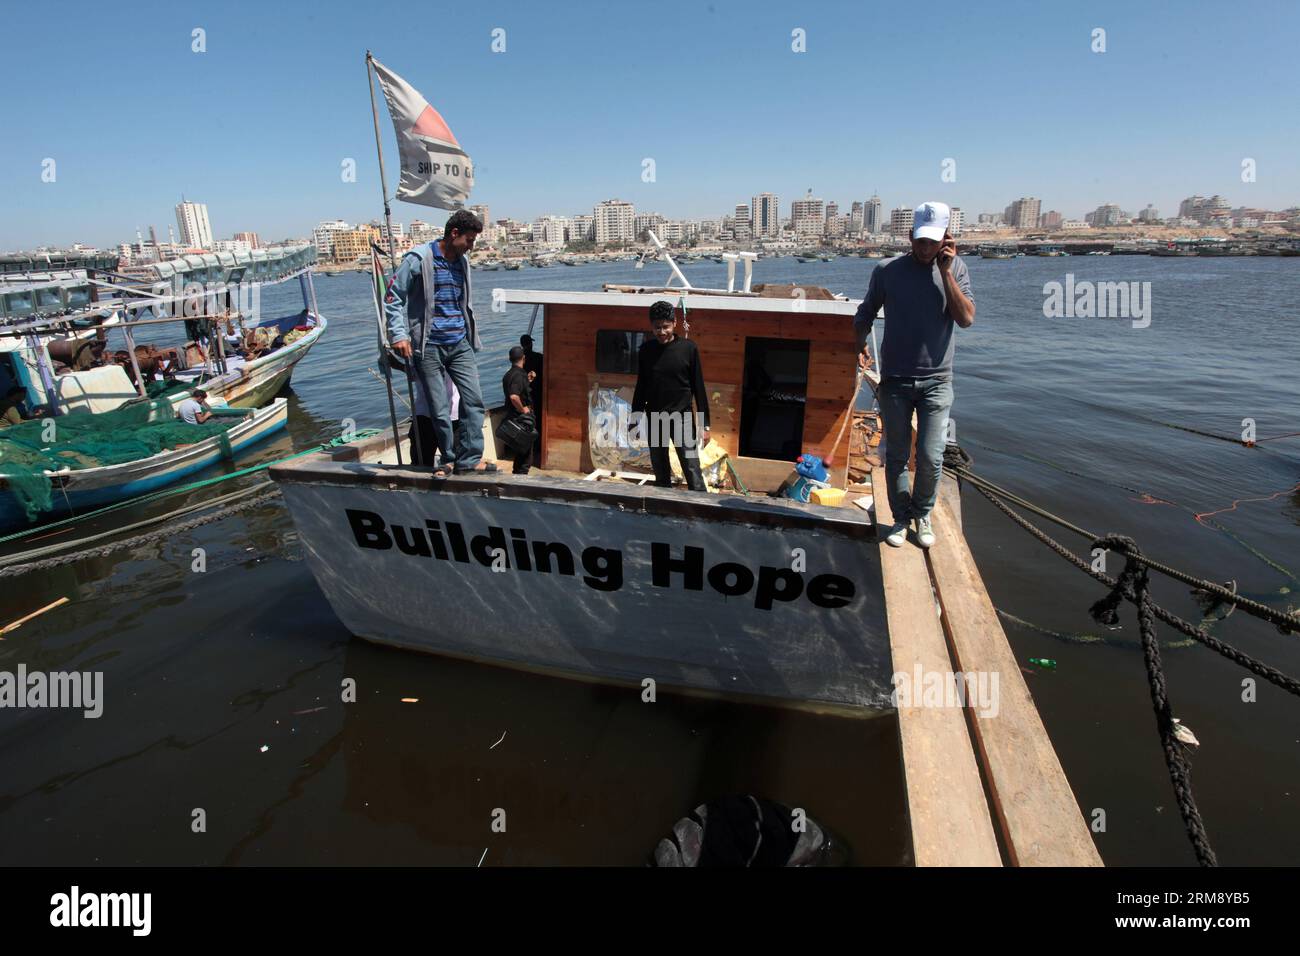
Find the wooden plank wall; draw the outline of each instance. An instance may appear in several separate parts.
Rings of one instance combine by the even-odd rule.
[[[690,308],[690,337],[699,347],[710,398],[713,438],[731,453],[743,475],[785,475],[788,465],[771,468],[759,460],[737,458],[741,393],[746,337],[809,339],[808,390],[804,424],[803,451],[826,456],[843,422],[850,413],[856,374],[852,317],[815,313],[816,301],[808,301],[806,313],[750,313]],[[595,336],[598,329],[649,330],[648,313],[644,307],[565,305],[544,306],[544,368],[543,467],[581,472],[592,469],[587,449],[588,372],[595,372]],[[839,449],[836,473],[842,475],[848,440],[846,436]],[[726,385],[734,386],[734,400],[726,402]],[[612,384],[625,381],[618,376],[610,376]],[[745,462],[754,462],[749,472],[744,471]]]

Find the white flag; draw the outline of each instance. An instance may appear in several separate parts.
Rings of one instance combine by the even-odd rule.
[[[371,59],[392,117],[400,153],[401,175],[396,199],[444,209],[462,209],[473,186],[472,164],[441,116],[415,89],[372,57]]]

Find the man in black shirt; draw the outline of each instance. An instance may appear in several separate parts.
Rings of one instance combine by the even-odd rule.
[[[502,387],[506,400],[506,422],[526,414],[532,415],[533,410],[527,374],[524,368],[525,362],[525,350],[519,346],[513,346],[509,352],[511,367],[503,376]],[[533,450],[531,446],[521,451],[511,449],[514,464],[512,474],[525,475],[529,472]]]
[[[657,486],[670,488],[672,476],[668,447],[670,441],[676,446],[688,487],[694,491],[706,491],[699,464],[697,448],[710,440],[710,416],[698,348],[693,342],[675,336],[676,321],[672,305],[660,300],[650,307],[650,319],[655,338],[642,344],[639,351],[638,375],[632,406],[633,413],[647,412],[646,433]],[[692,398],[696,413],[692,415]]]

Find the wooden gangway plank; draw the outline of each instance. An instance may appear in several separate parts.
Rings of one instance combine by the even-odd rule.
[[[934,511],[935,545],[927,554],[943,613],[943,622],[957,670],[998,674],[997,715],[972,714],[973,733],[1003,840],[1013,866],[1102,866],[1101,860],[967,544],[958,521],[942,498]]]
[[[898,720],[915,865],[922,866],[1000,866],[1002,862],[964,712],[960,707],[921,706],[921,699],[898,708]],[[901,549],[890,548],[882,539],[879,545],[894,673],[913,675],[919,667],[922,674],[948,674],[955,670],[936,610],[924,554],[910,542]],[[887,529],[892,522],[882,468],[875,468],[871,474],[877,524]]]

